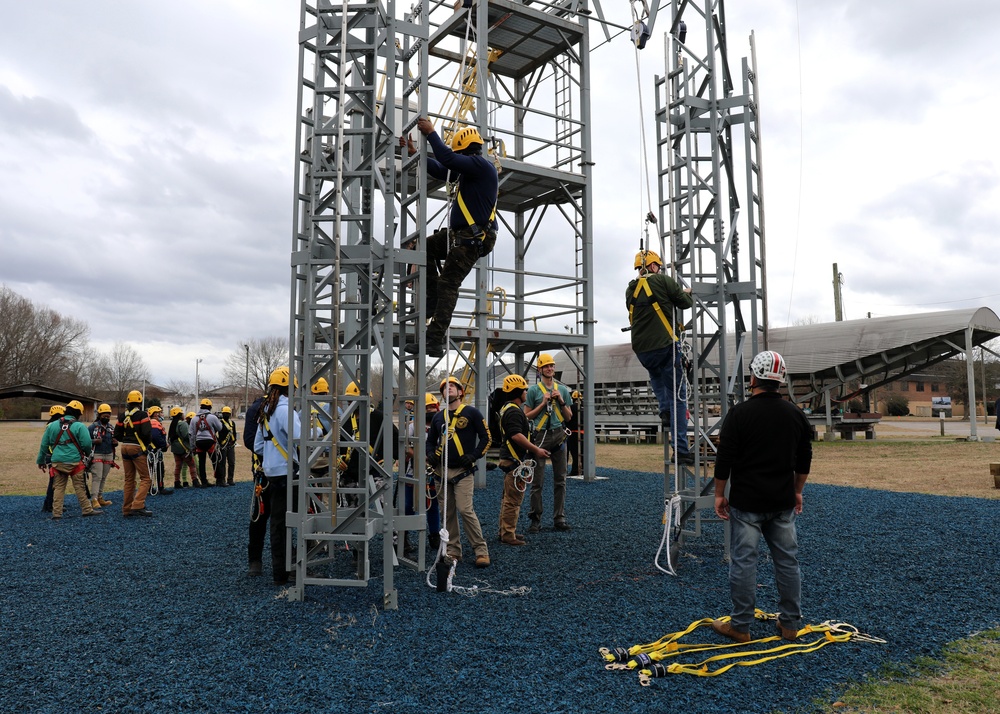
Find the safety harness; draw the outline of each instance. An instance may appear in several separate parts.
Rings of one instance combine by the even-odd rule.
[[[61,444],[64,436],[67,436],[76,448],[81,459],[67,475],[72,476],[84,471],[88,466],[86,454],[69,428],[74,422],[66,420],[64,416],[59,419],[60,429],[60,433],[52,447],[52,451]],[[54,468],[50,465],[50,475],[53,475]]]
[[[561,408],[556,408],[550,400],[547,411],[539,420],[535,430],[540,431],[544,429],[550,413],[551,412],[553,416],[553,422],[558,424],[561,428],[564,424],[564,420]],[[537,383],[544,395],[550,392],[541,381]],[[552,392],[558,392],[559,384],[554,379]]]
[[[500,467],[504,472],[513,474],[515,488],[522,493],[526,491],[528,485],[532,483],[534,470],[536,463],[533,459],[520,459],[517,455],[512,442],[503,427],[503,418],[505,413],[512,408],[520,410],[520,406],[513,402],[509,402],[500,409],[499,418],[501,435],[507,450],[514,462],[509,468],[502,465]]]
[[[494,231],[491,227],[495,219],[496,213],[496,203],[495,201],[487,223],[488,228],[484,228],[476,222],[468,208],[459,189],[456,193],[456,201],[467,223],[468,227],[455,232],[458,244],[478,248],[480,255],[484,255],[484,239]]]
[[[636,306],[644,307],[651,306],[663,324],[672,341],[677,342],[678,339],[673,330],[672,326],[660,304],[653,298],[653,294],[647,280],[647,276],[642,276],[638,278],[636,286],[628,303],[629,313],[629,321],[630,327],[633,323],[633,308]]]
[[[641,686],[650,686],[651,679],[672,674],[687,674],[703,677],[717,676],[736,666],[752,666],[793,655],[813,652],[831,643],[852,641],[885,644],[886,640],[860,632],[856,627],[842,622],[826,621],[817,625],[806,625],[797,632],[800,637],[815,633],[821,635],[813,640],[794,641],[758,649],[751,646],[756,644],[781,642],[782,638],[776,634],[745,643],[707,644],[681,643],[680,639],[702,626],[710,626],[714,619],[706,618],[693,622],[683,630],[666,635],[651,643],[634,645],[628,648],[600,648],[600,654],[607,670],[638,671]],[[726,652],[692,663],[659,664],[665,659],[690,654],[720,650]],[[779,615],[765,613],[758,609],[755,613],[755,619],[763,621],[777,621]],[[719,621],[730,622],[730,616],[723,616]],[[718,663],[726,663],[713,668]]]
[[[273,433],[270,429],[269,422],[265,413],[263,416],[263,424],[265,438],[271,441],[283,458],[287,460],[288,456],[288,452],[278,441]]]
[[[123,424],[124,428],[126,431],[130,430],[132,435],[136,440],[136,442],[140,447],[141,453],[145,454],[147,447],[137,432],[132,420],[132,415],[140,411],[137,407],[133,409],[125,412],[125,418]],[[123,455],[123,458],[128,458]],[[133,459],[136,457],[130,457]]]

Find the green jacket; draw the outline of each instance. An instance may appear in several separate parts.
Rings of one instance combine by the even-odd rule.
[[[92,440],[88,428],[71,416],[66,416],[48,424],[43,435],[36,462],[40,466],[48,462],[57,463],[76,463],[82,461],[84,457],[92,451]],[[78,449],[70,435],[74,437],[80,448]],[[64,428],[69,433],[64,433]]]
[[[180,418],[176,426],[176,431],[175,438],[170,441],[170,452],[182,456],[191,452],[187,446],[189,441],[189,426],[183,418]]]
[[[692,306],[693,302],[691,295],[685,292],[677,282],[663,273],[655,273],[631,280],[625,294],[626,307],[630,310],[631,340],[632,348],[635,353],[647,352],[668,347],[679,337],[679,331],[675,326],[675,322],[682,324],[679,311]],[[673,338],[668,330],[667,323],[674,334]],[[648,295],[643,286],[649,286]]]

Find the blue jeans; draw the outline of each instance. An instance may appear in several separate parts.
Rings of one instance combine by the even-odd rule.
[[[679,343],[675,343],[668,347],[635,354],[649,374],[651,387],[657,399],[661,416],[665,414],[664,423],[669,422],[675,451],[679,454],[685,455],[689,453],[687,434],[687,412],[686,391]]]
[[[731,619],[732,628],[746,633],[754,619],[756,599],[758,547],[762,535],[770,549],[775,571],[775,579],[779,597],[779,621],[785,628],[801,629],[801,579],[797,556],[797,536],[794,509],[768,513],[750,513],[730,507],[731,540],[729,577],[733,609]]]

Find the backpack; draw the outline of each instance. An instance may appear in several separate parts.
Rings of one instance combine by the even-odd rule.
[[[498,435],[501,433],[500,426],[500,411],[507,402],[507,397],[501,388],[499,387],[493,390],[488,397],[488,427],[491,435]]]
[[[260,396],[253,402],[247,410],[245,417],[243,440],[244,446],[252,452],[253,450],[256,433],[259,426],[258,421],[258,416],[261,408],[265,401],[265,396]]]

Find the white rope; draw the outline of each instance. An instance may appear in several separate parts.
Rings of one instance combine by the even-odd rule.
[[[676,577],[677,575],[669,554],[669,542],[674,528],[680,529],[680,511],[681,499],[675,488],[675,492],[670,498],[665,500],[664,511],[664,529],[662,538],[654,559],[654,566],[662,572]],[[667,566],[665,569],[660,563],[661,554],[666,546],[667,550]]]

